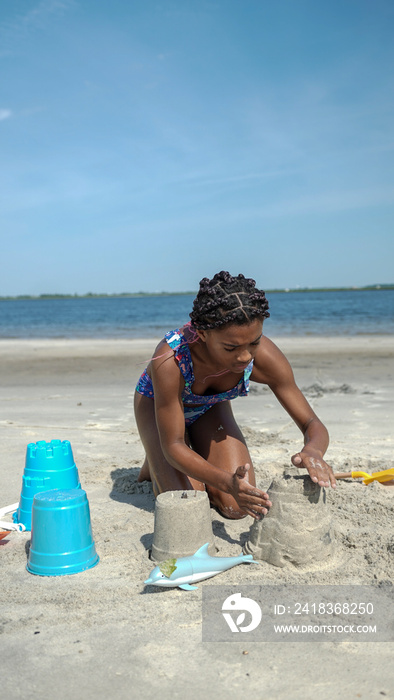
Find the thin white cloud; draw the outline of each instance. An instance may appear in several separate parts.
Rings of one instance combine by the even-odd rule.
[[[249,215],[267,217],[277,217],[316,214],[324,215],[343,211],[354,210],[385,206],[392,206],[394,202],[394,188],[390,186],[383,186],[379,187],[367,187],[351,190],[343,190],[323,191],[291,199],[284,198],[279,202],[257,209],[249,210]]]
[[[240,185],[262,180],[284,177],[306,171],[306,167],[285,167],[276,169],[259,172],[250,172],[234,174],[235,175],[214,174],[202,173],[183,176],[176,184],[182,184],[189,185],[193,187],[203,187],[213,185],[221,186],[222,185]]]
[[[19,42],[23,42],[30,33],[44,28],[51,17],[61,16],[67,10],[75,6],[75,0],[40,0],[34,7],[24,14],[16,12],[14,16],[11,20],[0,23],[0,43],[1,47],[0,56],[5,56],[12,55],[15,51],[15,45]]]
[[[12,115],[12,111],[8,109],[1,109],[0,107],[0,121],[3,121],[11,117]]]
[[[68,9],[71,6],[75,4],[73,0],[42,0],[38,4],[23,16],[20,18],[23,25],[27,28],[36,28],[42,26],[42,23],[50,16]]]

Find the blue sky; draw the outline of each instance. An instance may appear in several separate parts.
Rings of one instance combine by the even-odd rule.
[[[224,269],[254,277],[262,288],[352,285],[394,282],[393,182],[394,80],[394,3],[388,0],[25,0],[0,3],[0,250],[1,260],[0,295],[64,293],[195,290],[200,278]]]

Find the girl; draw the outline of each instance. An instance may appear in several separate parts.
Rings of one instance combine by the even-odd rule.
[[[157,347],[149,364],[138,382],[135,395],[135,412],[138,429],[147,455],[139,476],[139,481],[151,480],[155,495],[168,490],[206,489],[212,504],[224,515],[231,518],[241,518],[249,515],[258,520],[271,505],[268,494],[257,488],[252,463],[244,438],[233,416],[230,400],[248,394],[249,380],[267,385],[304,434],[304,448],[292,457],[293,464],[307,469],[312,480],[322,486],[336,486],[333,472],[323,459],[328,443],[328,433],[295,383],[292,370],[287,360],[274,343],[262,335],[263,320],[269,316],[265,293],[255,288],[255,281],[240,275],[234,277],[222,270],[211,279],[203,278],[190,315],[191,321],[179,330],[169,332]]]

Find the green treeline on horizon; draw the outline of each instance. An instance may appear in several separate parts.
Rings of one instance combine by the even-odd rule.
[[[66,294],[61,294],[51,293],[36,295],[0,296],[0,300],[26,300],[65,299],[104,298],[129,298],[170,296],[191,295],[196,295],[197,291],[172,292],[147,292],[141,291],[133,293],[126,292],[120,293],[106,293]],[[317,292],[360,291],[377,291],[394,289],[394,282],[387,284],[378,284],[359,287],[321,287],[317,288],[303,287],[280,289],[269,289],[265,290],[267,294],[280,293]]]

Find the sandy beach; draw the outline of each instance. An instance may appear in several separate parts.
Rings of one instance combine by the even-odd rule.
[[[12,532],[0,542],[0,566],[2,586],[0,628],[1,686],[5,697],[67,700],[73,698],[233,698],[241,693],[268,700],[394,697],[394,642],[248,643],[247,639],[215,645],[201,642],[201,589],[219,584],[315,584],[390,585],[394,578],[394,488],[374,483],[369,486],[347,480],[326,493],[336,538],[335,553],[329,560],[306,567],[240,566],[198,585],[198,591],[146,589],[143,582],[153,567],[147,555],[153,539],[154,499],[150,484],[136,482],[143,455],[133,415],[134,385],[156,343],[146,340],[1,340],[0,344],[2,457],[0,464],[0,508],[19,500],[27,444],[41,440],[70,440],[82,486],[88,494],[95,544],[101,561],[95,568],[69,577],[39,577],[25,571],[30,533]],[[394,336],[360,336],[345,338],[281,338],[276,341],[292,364],[298,384],[329,430],[331,439],[327,460],[337,472],[361,469],[371,472],[394,467]],[[248,443],[260,487],[265,488],[290,465],[290,457],[302,447],[301,434],[267,388],[252,384],[250,396],[233,402],[234,411]],[[253,520],[249,517],[241,521],[228,521],[211,510],[218,557],[239,554]]]

